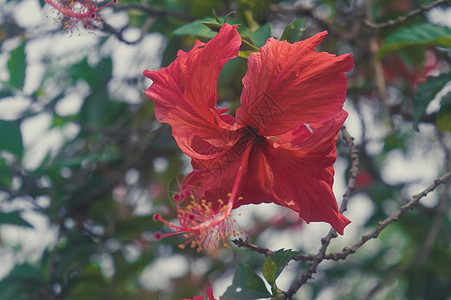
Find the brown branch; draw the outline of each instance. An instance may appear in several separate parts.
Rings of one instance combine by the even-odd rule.
[[[309,268],[305,272],[301,274],[301,278],[291,285],[290,288],[278,299],[281,300],[292,299],[292,296],[298,291],[300,287],[308,281],[308,279],[312,278],[313,273],[316,273],[317,267],[323,260],[325,256],[325,253],[332,239],[338,236],[335,230],[332,228],[326,237],[321,239],[321,247],[317,254],[315,258],[310,264]]]
[[[368,19],[364,19],[363,22],[364,25],[374,30],[384,29],[390,27],[397,25],[406,21],[435,7],[444,4],[451,3],[451,0],[438,0],[436,1],[431,3],[427,5],[424,5],[419,8],[414,10],[403,16],[401,16],[396,19],[387,21],[387,22],[376,24],[372,22],[372,21]]]
[[[235,244],[239,247],[244,247],[264,255],[267,257],[273,254],[275,252],[267,248],[256,245],[250,243],[248,239],[244,240],[241,238],[239,238],[232,241]],[[306,254],[299,253],[293,257],[293,260],[298,261],[300,260],[305,261],[310,261],[315,259],[316,255]]]
[[[241,238],[239,238],[232,241],[235,244],[239,247],[245,247],[253,251],[263,254],[267,257],[273,254],[274,253],[273,251],[263,247],[256,245],[250,243],[248,239],[244,240]]]
[[[274,4],[270,4],[269,8],[272,12],[279,13],[287,15],[291,15],[302,16],[309,18],[316,22],[320,27],[325,29],[331,34],[339,37],[343,39],[352,39],[358,31],[360,26],[360,22],[356,22],[352,24],[351,30],[343,31],[337,30],[336,25],[331,23],[324,19],[319,18],[315,13],[314,6],[313,8],[307,7],[301,5],[290,7]]]
[[[280,300],[291,299],[294,294],[298,291],[300,287],[308,281],[316,271],[319,264],[324,260],[327,249],[332,239],[338,236],[335,230],[332,227],[327,236],[321,239],[321,247],[317,254],[313,258],[307,270],[301,274],[301,278],[294,282],[286,292],[279,298]],[[359,172],[359,163],[358,150],[353,141],[354,140],[345,127],[342,127],[342,135],[350,150],[351,166],[347,189],[343,195],[343,199],[340,208],[340,212],[346,211],[349,198],[352,192],[355,188],[356,179]],[[312,259],[312,256],[308,255],[304,258]],[[296,256],[295,255],[296,260],[301,259]]]
[[[434,183],[418,194],[414,195],[411,200],[390,216],[384,220],[379,222],[379,224],[374,230],[367,234],[362,236],[360,240],[352,246],[344,248],[342,252],[329,254],[325,256],[325,259],[329,259],[337,261],[346,259],[348,255],[353,253],[364,244],[369,240],[377,238],[380,232],[390,224],[398,220],[398,218],[408,210],[413,208],[419,201],[438,186],[447,182],[451,177],[451,171],[450,171],[438,179],[434,180]]]
[[[354,138],[350,135],[345,126],[343,126],[342,130],[342,136],[346,143],[350,151],[351,168],[349,172],[350,172],[350,177],[348,181],[347,189],[343,195],[343,199],[340,208],[341,213],[345,212],[347,208],[348,201],[351,195],[355,188],[356,182],[359,172],[359,151],[354,142]]]
[[[124,4],[118,4],[111,6],[115,11],[132,10],[136,10],[145,13],[150,16],[161,17],[173,17],[188,21],[192,21],[196,19],[194,17],[187,14],[174,11],[166,10],[137,3],[128,3]]]

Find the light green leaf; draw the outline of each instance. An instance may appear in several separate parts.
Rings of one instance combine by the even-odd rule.
[[[286,40],[288,42],[293,43],[299,41],[302,35],[306,28],[306,23],[305,19],[300,19],[298,18],[286,26],[280,39],[282,41]]]
[[[10,152],[20,157],[23,155],[23,145],[21,132],[18,124],[14,121],[10,121],[0,120],[0,151],[5,150]]]
[[[262,279],[248,266],[244,264],[239,264],[235,272],[232,284],[220,298],[225,299],[245,299],[250,300],[254,299],[267,298],[272,296],[267,289]]]
[[[25,43],[22,43],[20,46],[11,52],[11,56],[8,62],[8,68],[10,75],[10,79],[9,81],[10,85],[18,89],[22,89],[24,85],[25,80],[26,64]]]
[[[451,78],[451,74],[443,74],[437,77],[432,77],[428,79],[423,83],[418,86],[415,98],[414,99],[414,111],[413,116],[414,128],[418,131],[418,125],[422,118],[425,112],[427,106],[434,98],[437,94]]]
[[[383,40],[382,46],[378,54],[378,58],[381,58],[390,52],[403,48],[416,45],[431,45],[448,48],[451,47],[451,30],[449,27],[426,23],[418,24],[411,27],[401,29],[395,32]]]
[[[277,278],[285,267],[290,261],[298,252],[294,251],[290,249],[286,250],[280,249],[267,258],[263,265],[262,273],[265,278],[272,287],[273,294],[275,294],[278,290],[275,282]]]

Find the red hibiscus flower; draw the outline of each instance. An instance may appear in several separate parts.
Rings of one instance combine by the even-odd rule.
[[[194,48],[188,52],[179,51],[177,59],[166,68],[155,71],[145,70],[144,75],[152,80],[152,84],[144,93],[155,102],[155,113],[158,120],[171,125],[173,135],[182,151],[192,158],[193,171],[185,178],[179,194],[175,195],[180,226],[166,221],[156,214],[154,218],[163,222],[175,230],[169,234],[156,233],[157,238],[183,233],[188,241],[182,245],[201,246],[212,232],[218,234],[223,241],[233,227],[230,218],[231,210],[242,205],[271,202],[293,209],[307,222],[325,221],[329,223],[338,233],[343,234],[344,227],[351,222],[340,213],[332,189],[334,172],[333,165],[336,159],[336,140],[347,114],[342,108],[346,96],[347,80],[344,73],[354,67],[351,54],[339,56],[313,51],[328,33],[323,31],[306,40],[292,44],[270,38],[260,51],[250,54],[248,61],[248,71],[242,81],[244,86],[241,97],[241,106],[236,113],[236,117],[226,114],[227,110],[217,108],[217,81],[221,69],[228,60],[237,56],[242,41],[234,25],[224,24],[218,34],[208,43],[196,42]]]
[[[213,292],[211,287],[209,287],[205,290],[207,290],[208,300],[217,300],[214,297]],[[201,296],[194,296],[194,298],[192,300],[203,300],[205,299]],[[192,299],[186,298],[188,299],[181,299],[184,300],[190,300]],[[222,300],[224,299],[220,299],[218,300]],[[234,299],[229,299],[232,300]]]

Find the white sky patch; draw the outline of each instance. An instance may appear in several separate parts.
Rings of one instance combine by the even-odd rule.
[[[32,211],[26,211],[21,214],[24,219],[34,226],[34,228],[28,228],[10,225],[4,225],[0,226],[0,235],[3,241],[3,244],[10,248],[19,246],[20,250],[15,252],[15,259],[17,263],[30,262],[35,262],[39,260],[45,248],[52,245],[56,242],[57,229],[56,226],[50,224],[49,220],[47,217]]]
[[[188,259],[184,256],[180,254],[175,254],[169,257],[160,258],[156,259],[153,263],[145,268],[141,274],[139,281],[141,285],[144,289],[151,290],[166,290],[170,287],[169,283],[172,278],[177,278],[181,277],[187,273],[188,269]]]

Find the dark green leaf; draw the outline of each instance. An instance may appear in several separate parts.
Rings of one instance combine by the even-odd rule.
[[[13,95],[11,92],[12,91],[6,90],[0,90],[0,99],[3,98],[9,97]]]
[[[445,26],[442,26],[426,23],[418,24],[411,27],[401,29],[395,32],[383,40],[382,46],[378,54],[379,59],[387,54],[387,53],[398,50],[405,47],[416,45],[431,45],[448,48],[451,47],[451,29]]]
[[[451,92],[450,92],[443,97],[441,101],[441,105],[440,109],[437,114],[436,124],[438,129],[442,131],[451,131]]]
[[[174,35],[182,36],[183,35],[199,37],[206,38],[213,38],[216,34],[216,27],[214,28],[215,30],[210,29],[207,24],[217,23],[214,17],[210,17],[197,20],[182,26],[173,31]],[[232,24],[237,24],[240,22],[233,18],[227,17],[227,23]],[[219,17],[220,22],[225,22],[225,17]]]
[[[0,151],[5,150],[10,152],[20,157],[23,155],[23,147],[22,136],[19,125],[15,121],[10,121],[0,120]]]
[[[89,65],[86,58],[74,66],[70,69],[72,77],[75,80],[80,78],[85,80],[92,88],[104,89],[107,83],[111,76],[112,68],[112,59],[108,57],[101,60],[97,65],[93,66]]]
[[[269,23],[266,23],[266,24],[262,26],[258,29],[255,31],[250,33],[250,36],[255,46],[260,47],[261,47],[266,43],[267,39],[271,37],[271,27]]]
[[[276,288],[275,282],[277,278],[285,267],[289,262],[298,252],[294,251],[290,249],[286,250],[280,249],[269,256],[264,263],[262,271],[265,278],[272,287],[274,294],[277,290],[277,286]]]
[[[205,18],[198,20],[196,20],[192,22],[182,26],[173,31],[173,34],[176,35],[180,36],[184,35],[193,36],[199,37],[210,38],[214,37],[217,34],[204,24],[206,23],[208,24],[213,23],[217,23],[217,22],[214,18],[210,17],[206,18]]]
[[[25,43],[22,43],[20,46],[11,52],[11,56],[8,62],[8,68],[10,75],[10,82],[9,80],[10,85],[18,89],[22,89],[25,81],[26,64]]]
[[[298,18],[286,26],[280,39],[282,41],[286,40],[287,41],[291,43],[293,43],[299,41],[302,35],[306,28],[306,23],[305,19],[300,19]]]
[[[232,284],[233,285],[229,286],[225,293],[221,298],[226,299],[258,299],[267,297],[271,297],[271,295],[268,291],[262,279],[248,266],[244,264],[239,264],[235,272]]]
[[[418,86],[416,96],[414,99],[414,112],[413,116],[414,128],[418,131],[418,124],[421,120],[425,112],[427,106],[434,98],[437,94],[451,78],[451,74],[443,74],[437,77],[433,77],[428,79],[423,83]]]
[[[202,24],[206,26],[211,30],[217,32],[221,29],[222,26],[223,25],[217,22],[201,22]]]
[[[13,211],[15,212],[3,213],[5,212],[0,212],[0,224],[6,224],[22,226],[33,228],[33,226],[21,217],[19,212],[17,211]]]
[[[36,297],[32,297],[37,291],[44,289],[44,280],[42,276],[37,269],[29,264],[23,264],[17,266],[4,278],[0,282],[0,299],[37,299]]]

